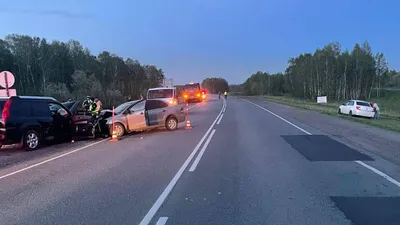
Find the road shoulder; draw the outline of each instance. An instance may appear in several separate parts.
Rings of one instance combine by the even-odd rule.
[[[400,166],[400,133],[395,132],[382,129],[344,119],[337,117],[323,114],[318,112],[296,108],[290,106],[272,102],[265,100],[253,98],[245,98],[264,107],[285,118],[289,119],[293,119],[330,135],[343,142],[360,148],[377,155]]]

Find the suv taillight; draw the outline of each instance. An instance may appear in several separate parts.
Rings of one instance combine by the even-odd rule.
[[[2,118],[4,122],[9,119],[10,115],[11,102],[13,102],[9,99],[8,99],[5,104],[3,108],[2,114]]]
[[[356,109],[359,110],[362,108],[360,106],[356,106]]]

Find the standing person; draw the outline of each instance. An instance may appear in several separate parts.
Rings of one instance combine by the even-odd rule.
[[[87,96],[82,105],[82,106],[85,110],[86,111],[91,111],[91,109],[92,101],[91,96]]]
[[[221,94],[221,92],[218,92],[218,96],[220,100]]]
[[[100,97],[95,97],[93,107],[92,114],[95,116],[99,114],[102,109],[102,104],[99,98]]]
[[[380,110],[378,104],[374,102],[372,102],[370,103],[373,108],[374,108],[374,113],[375,111],[373,119],[379,119]]]
[[[92,114],[92,125],[93,123],[92,131],[92,135],[94,139],[96,136],[96,134],[101,134],[102,132],[99,122],[99,115],[102,109],[102,104],[99,98],[100,97],[95,97],[91,105],[90,110]]]
[[[227,100],[227,94],[228,94],[226,90],[224,93],[225,100],[226,98]]]

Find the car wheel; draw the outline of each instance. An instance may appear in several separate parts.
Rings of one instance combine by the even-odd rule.
[[[114,130],[116,134],[116,135],[118,138],[123,136],[125,134],[125,130],[124,126],[120,123],[115,123],[114,126]],[[109,131],[111,138],[113,134],[113,130],[111,125]]]
[[[349,116],[353,116],[351,109],[349,112]]]
[[[171,116],[167,118],[166,123],[165,125],[167,130],[172,131],[177,129],[178,127],[178,123],[177,119]]]
[[[40,145],[40,137],[38,133],[34,130],[28,130],[24,135],[23,140],[23,144],[24,148],[28,151],[32,151],[38,149]]]

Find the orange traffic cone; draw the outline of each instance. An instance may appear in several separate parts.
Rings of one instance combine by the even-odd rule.
[[[186,124],[185,129],[192,129],[191,125],[190,120],[186,120]]]
[[[117,137],[115,129],[115,125],[113,124],[115,124],[114,115],[114,108],[113,106],[112,115],[112,136],[110,141],[112,142],[116,142],[118,141],[118,137]]]
[[[114,142],[118,141],[118,137],[117,137],[116,132],[113,127],[112,137],[110,141],[113,142]]]

